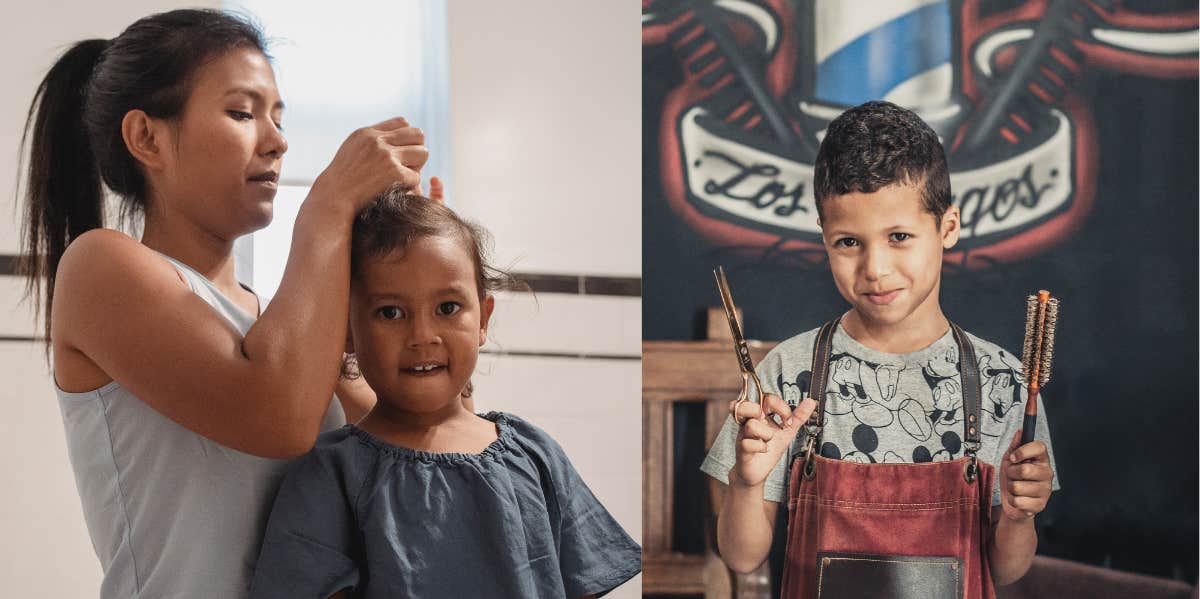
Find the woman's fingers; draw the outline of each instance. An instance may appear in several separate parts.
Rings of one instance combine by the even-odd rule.
[[[428,149],[423,146],[403,146],[392,150],[393,155],[404,168],[419,172],[427,161],[429,156]],[[418,181],[418,185],[413,185],[409,187],[415,188],[419,185]]]
[[[408,127],[409,124],[405,117],[394,117],[368,127],[370,129],[375,129],[381,131],[389,131],[400,128]]]
[[[425,137],[422,130],[416,127],[403,127],[392,130],[388,130],[379,134],[379,139],[393,146],[422,146],[425,142]]]

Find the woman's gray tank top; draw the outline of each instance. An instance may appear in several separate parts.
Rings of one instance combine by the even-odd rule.
[[[177,597],[219,599],[245,598],[270,508],[288,461],[256,457],[223,446],[177,424],[145,404],[115,380],[91,392],[65,393],[55,383],[65,428],[69,457],[73,468],[89,534],[103,570],[101,599]],[[220,292],[209,280],[180,262],[167,257],[195,292],[244,334],[256,320]],[[329,430],[345,424],[341,405],[332,401],[321,430]]]

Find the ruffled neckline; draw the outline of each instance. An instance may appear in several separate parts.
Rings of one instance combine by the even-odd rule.
[[[353,424],[346,424],[348,431],[360,441],[378,451],[407,461],[446,465],[459,465],[467,463],[474,463],[484,460],[493,460],[498,458],[513,444],[511,423],[507,414],[493,411],[479,416],[494,423],[497,430],[497,437],[482,452],[475,454],[450,452],[444,453],[420,450],[393,444]]]

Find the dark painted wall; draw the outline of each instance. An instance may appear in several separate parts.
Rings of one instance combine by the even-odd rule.
[[[976,334],[1019,352],[1023,331],[1024,297],[1039,288],[1050,288],[1062,301],[1054,374],[1044,394],[1063,487],[1038,520],[1041,554],[1196,582],[1198,493],[1197,276],[1198,237],[1197,138],[1197,79],[1145,77],[1092,68],[1075,85],[1093,115],[1099,150],[1094,208],[1078,233],[1054,248],[1018,262],[972,271],[947,272],[943,278],[942,305],[948,316]],[[663,99],[683,78],[676,55],[665,46],[646,46],[643,57],[643,262],[644,338],[652,340],[693,340],[704,336],[704,310],[719,303],[710,272],[718,262],[725,265],[749,338],[779,340],[816,326],[847,308],[823,265],[803,268],[739,254],[707,242],[668,208],[662,184],[659,131]],[[691,500],[677,506],[678,519],[697,521],[704,506]],[[695,471],[681,473],[681,496],[700,492]],[[698,465],[696,448],[683,448],[681,467]],[[1144,4],[1149,12],[1180,7],[1157,2]],[[700,540],[683,533],[678,541],[684,550]]]

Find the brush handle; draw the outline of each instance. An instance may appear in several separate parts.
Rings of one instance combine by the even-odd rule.
[[[1027,388],[1027,396],[1022,429],[1021,445],[1026,445],[1034,440],[1037,415],[1037,403],[1040,388],[1035,383]]]
[[[1025,445],[1034,441],[1037,416],[1036,412],[1033,414],[1024,414],[1022,435],[1020,445]]]

